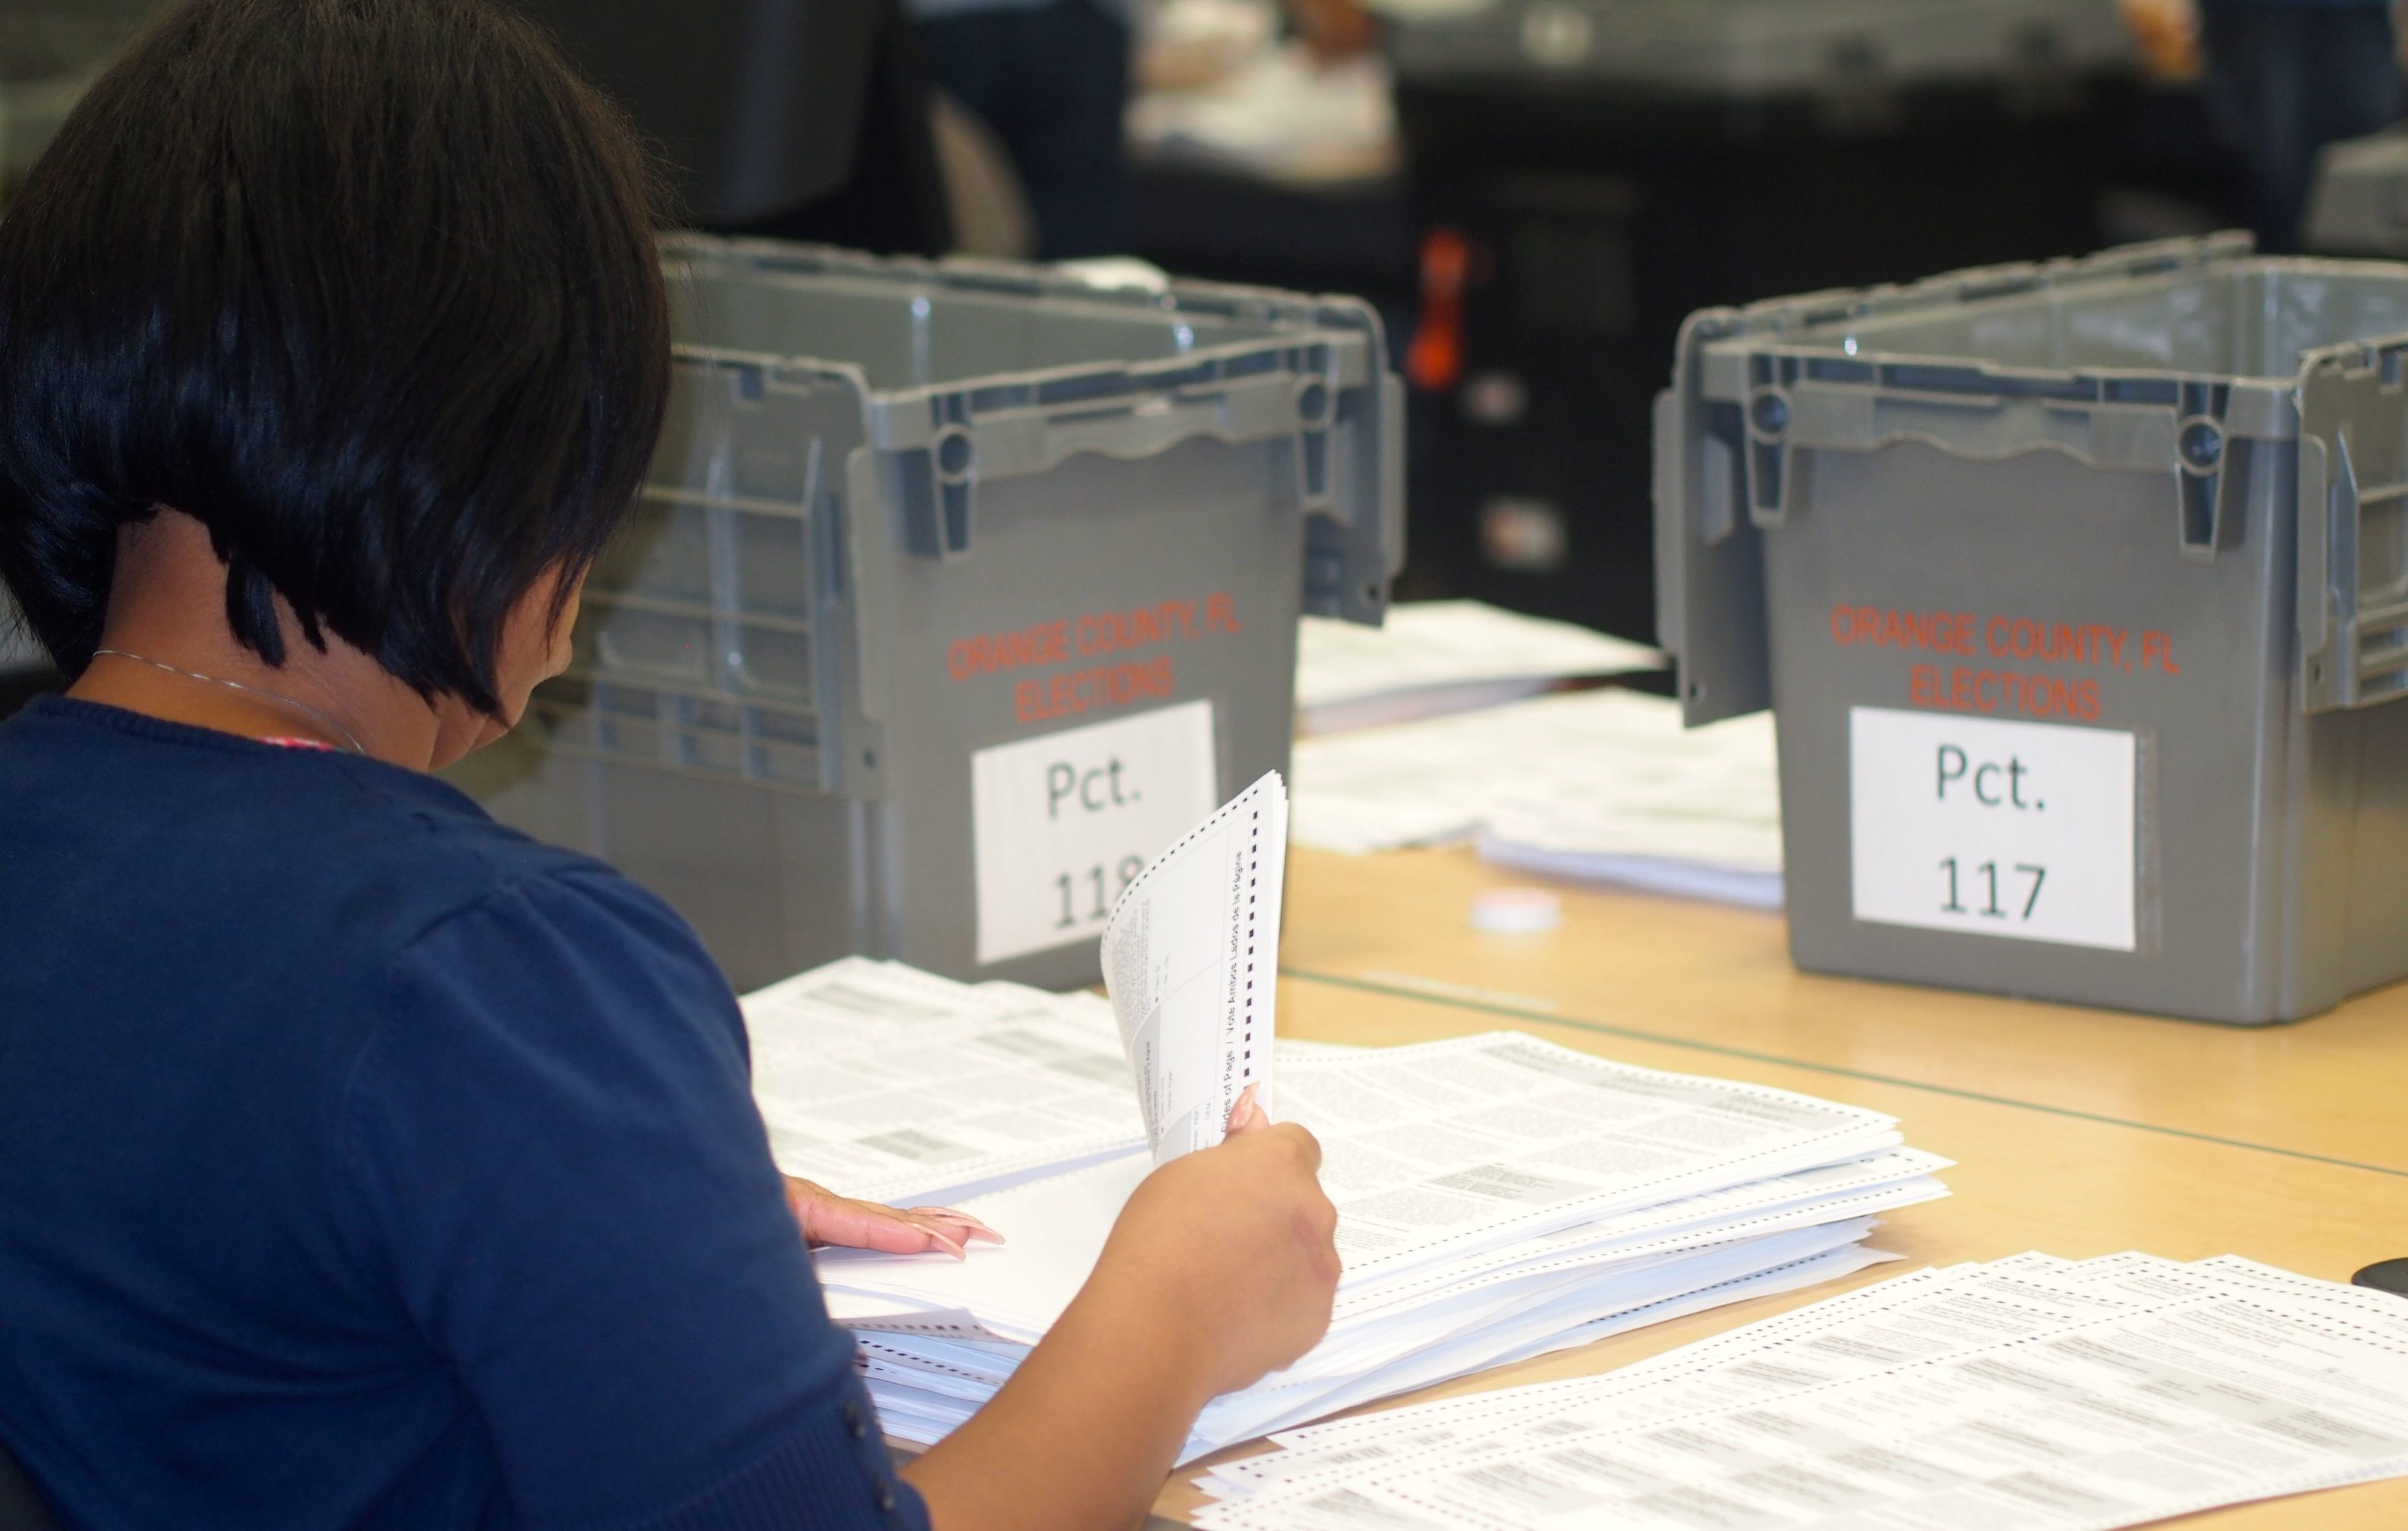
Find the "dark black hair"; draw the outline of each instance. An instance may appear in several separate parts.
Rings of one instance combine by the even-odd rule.
[[[271,591],[288,601],[313,645],[329,629],[415,689],[496,711],[494,665],[507,613],[554,566],[582,572],[628,508],[652,449],[668,393],[667,310],[652,232],[660,205],[655,170],[621,112],[579,79],[536,25],[480,0],[189,0],[162,17],[94,83],[0,220],[0,573],[62,670],[79,675],[97,647],[121,527],[171,507],[202,522],[227,567],[226,613],[236,637],[273,665],[285,659]]]

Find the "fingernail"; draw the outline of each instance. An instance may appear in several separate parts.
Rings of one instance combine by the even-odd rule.
[[[953,1208],[938,1206],[926,1206],[910,1209],[913,1214],[939,1218],[978,1226],[984,1226],[982,1221],[972,1214]]]
[[[975,1217],[948,1209],[937,1208],[913,1209],[914,1216],[924,1216],[975,1236],[982,1235],[1000,1242],[1002,1236]]]

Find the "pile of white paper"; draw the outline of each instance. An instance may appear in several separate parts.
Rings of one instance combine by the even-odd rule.
[[[896,1204],[930,1204],[989,1193],[1144,1150],[1148,1139],[1111,1005],[1092,993],[1057,994],[1003,982],[966,985],[895,963],[849,957],[757,992],[742,1001],[752,1042],[754,1091],[781,1171],[852,1195]],[[1283,1038],[1274,1045],[1281,1059],[1299,1060],[1354,1052],[1341,1045]]]
[[[1777,766],[1771,717],[1758,714],[1684,730],[1674,701],[1626,691],[1605,690],[1525,701],[1489,710],[1299,742],[1294,753],[1296,843],[1355,853],[1476,838],[1483,857],[1504,865],[1763,908],[1780,907],[1782,853]]]
[[[1312,1126],[1324,1146],[1323,1184],[1338,1206],[1343,1274],[1330,1334],[1296,1366],[1208,1406],[1189,1443],[1186,1457],[1369,1400],[1742,1297],[1835,1278],[1885,1258],[1861,1246],[1878,1213],[1946,1194],[1932,1175],[1945,1161],[1901,1148],[1889,1117],[1756,1086],[1630,1069],[1510,1032],[1362,1053],[1279,1060],[1279,1117]],[[931,1441],[968,1417],[1056,1320],[1083,1282],[1124,1201],[1153,1165],[1135,1154],[959,1203],[1011,1240],[973,1250],[967,1263],[824,1251],[819,1269],[838,1318],[860,1331],[871,1388],[893,1435]]]
[[[754,1093],[781,1170],[850,1195],[895,1203],[944,1201],[1138,1150],[1147,1141],[1111,1006],[1092,994],[1055,994],[1006,982],[965,985],[896,964],[851,957],[760,991],[742,1001],[751,1040]]]
[[[1305,617],[1300,624],[1296,696],[1299,733],[1310,737],[1498,706],[1539,694],[1566,680],[1661,670],[1666,663],[1661,651],[1567,622],[1530,617],[1466,599],[1394,605],[1377,629],[1326,618]]]
[[[2021,1531],[2101,1531],[2254,1499],[2408,1474],[2408,1304],[2390,1295],[2312,1280],[2229,1256],[2186,1265],[2132,1253],[2074,1263],[2029,1253],[1999,1262],[1922,1270],[1598,1376],[1457,1398],[1280,1434],[1280,1451],[1221,1467],[1201,1481],[1223,1499],[1197,1521],[1215,1531],[1612,1527],[1639,1531],[2009,1527]]]
[[[1887,1258],[1862,1246],[1881,1212],[1943,1195],[1940,1159],[1902,1148],[1891,1117],[1765,1087],[1631,1068],[1511,1032],[1372,1051],[1272,1045],[1286,800],[1275,775],[1224,806],[1135,879],[1107,924],[1102,955],[1111,1001],[992,984],[964,986],[882,963],[843,962],[751,996],[756,1091],[781,1168],[853,1195],[958,1205],[1007,1237],[1005,1245],[971,1245],[967,1260],[825,1250],[817,1262],[832,1315],[856,1332],[864,1371],[891,1435],[932,1442],[969,1417],[1060,1317],[1086,1281],[1125,1201],[1157,1163],[1215,1145],[1241,1095],[1316,1133],[1344,1271],[1328,1336],[1294,1366],[1208,1406],[1186,1446],[1185,1458],[1367,1401],[1723,1303],[1831,1279]]]

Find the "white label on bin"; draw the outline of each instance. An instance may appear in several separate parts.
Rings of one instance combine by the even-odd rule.
[[[2135,949],[2136,740],[2129,732],[1859,707],[1850,714],[1851,815],[1854,914],[1858,920],[2123,951]]]
[[[1099,936],[1118,895],[1146,865],[1213,811],[1218,802],[1213,704],[1202,700],[979,751],[972,757],[978,960],[982,966]]]

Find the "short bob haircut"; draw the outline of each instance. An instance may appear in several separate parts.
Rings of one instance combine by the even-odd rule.
[[[652,228],[662,207],[654,167],[620,111],[581,80],[537,26],[481,0],[188,0],[154,22],[79,104],[0,222],[0,571],[35,634],[67,675],[79,674],[98,647],[120,529],[171,507],[204,523],[227,568],[225,612],[235,636],[273,665],[286,659],[273,593],[285,598],[313,646],[328,629],[417,691],[497,712],[495,665],[508,612],[554,569],[581,575],[630,506],[657,436],[669,384],[667,309]]]

